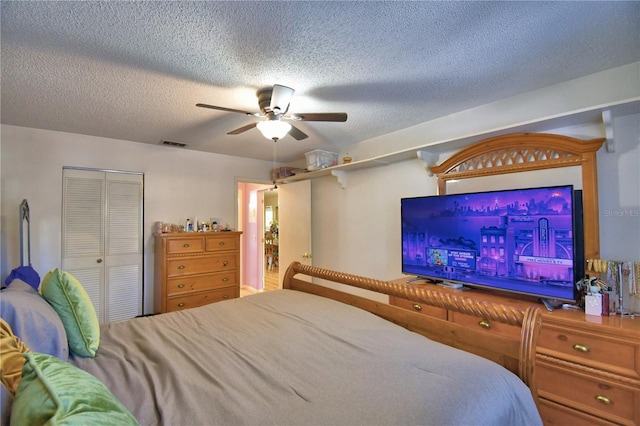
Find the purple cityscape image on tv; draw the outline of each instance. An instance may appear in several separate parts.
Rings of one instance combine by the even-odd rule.
[[[533,294],[552,298],[573,299],[575,279],[574,275],[573,186],[563,186],[476,193],[410,198],[402,199],[402,260],[404,273],[439,280],[465,283]]]

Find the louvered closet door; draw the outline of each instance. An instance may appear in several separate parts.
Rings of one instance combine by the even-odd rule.
[[[105,172],[63,169],[63,210],[62,233],[62,269],[74,275],[84,287],[91,299],[101,322],[105,322],[102,293],[105,283],[104,254],[104,234]]]
[[[78,279],[89,294],[101,322],[111,322],[131,318],[142,313],[142,278],[143,262],[142,217],[142,174],[137,174],[69,169],[64,169],[62,249],[62,267]]]
[[[142,175],[136,174],[114,173],[107,173],[106,180],[106,195],[105,266],[106,275],[105,296],[107,307],[106,317],[109,322],[123,320],[142,314],[143,228],[143,212]]]

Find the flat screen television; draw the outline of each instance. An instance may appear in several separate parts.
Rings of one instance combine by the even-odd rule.
[[[408,198],[401,199],[402,239],[402,272],[433,283],[456,286],[463,285],[519,293],[538,297],[545,301],[555,300],[573,302],[578,296],[575,283],[582,278],[584,271],[584,253],[582,215],[582,194],[571,185]]]

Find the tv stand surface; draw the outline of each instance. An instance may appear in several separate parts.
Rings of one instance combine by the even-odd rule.
[[[540,404],[539,408],[544,424],[573,424],[578,418],[585,424],[640,424],[640,317],[604,316],[585,315],[584,311],[579,309],[542,309],[542,301],[534,297],[476,288],[465,289],[464,296],[477,300],[525,308],[533,305],[541,308],[542,325],[536,348],[536,378]],[[466,328],[480,328],[486,332],[517,340],[519,332],[517,327],[485,320],[480,321],[475,317],[396,297],[390,297],[389,303],[416,313],[444,319],[458,324]],[[414,284],[436,292],[455,294],[463,290],[447,288],[435,284],[418,283]],[[392,282],[405,283],[406,277]]]
[[[417,277],[410,278],[406,280],[406,284],[412,283],[418,281],[424,281],[429,284],[438,284],[443,282],[440,280],[429,278],[428,277],[416,276]]]
[[[562,306],[562,303],[555,299],[541,298],[540,299],[541,303],[545,306],[548,311],[551,312],[558,308]]]
[[[454,289],[458,289],[462,290],[465,289],[469,289],[469,287],[465,287],[463,284],[459,283],[442,281],[436,284],[442,287]]]

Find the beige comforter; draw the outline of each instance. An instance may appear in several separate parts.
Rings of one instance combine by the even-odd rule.
[[[100,348],[95,359],[71,358],[71,362],[101,379],[143,425],[209,425],[213,424],[284,425],[384,424],[481,425],[540,425],[541,421],[528,388],[512,373],[485,359],[436,343],[367,312],[338,302],[291,290],[278,290],[173,313],[103,325]]]

